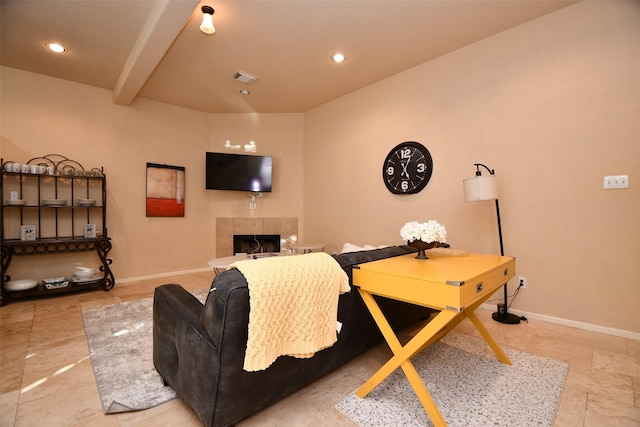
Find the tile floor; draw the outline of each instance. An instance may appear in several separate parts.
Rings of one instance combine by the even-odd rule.
[[[43,426],[200,426],[199,421],[187,406],[179,399],[146,411],[106,415],[102,411],[94,379],[81,317],[81,309],[115,303],[152,296],[154,287],[166,283],[179,283],[189,290],[208,288],[213,275],[207,272],[117,285],[110,292],[96,291],[66,295],[53,298],[12,302],[0,309],[0,425],[4,427]],[[555,426],[640,426],[640,342],[536,321],[514,325],[503,325],[490,320],[490,311],[479,309],[478,315],[499,343],[504,346],[567,362],[570,367]],[[354,426],[333,407],[337,402],[364,382],[390,354],[382,343],[362,356],[295,394],[241,422],[237,426]],[[464,321],[455,331],[477,335],[470,322]]]

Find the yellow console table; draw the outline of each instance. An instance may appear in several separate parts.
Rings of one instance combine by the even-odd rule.
[[[428,260],[416,259],[415,253],[361,264],[353,269],[353,283],[357,288],[393,353],[393,357],[376,372],[355,394],[364,398],[397,368],[401,367],[435,427],[447,425],[410,359],[432,343],[437,341],[453,329],[465,318],[469,318],[502,363],[511,364],[509,359],[473,312],[515,274],[515,258],[505,256],[477,254],[461,256],[444,256],[430,255]],[[441,311],[423,327],[404,347],[398,339],[372,295],[377,295],[435,309]]]

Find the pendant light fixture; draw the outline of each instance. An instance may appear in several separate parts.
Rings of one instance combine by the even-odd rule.
[[[201,8],[203,15],[202,24],[201,22],[200,29],[204,34],[215,34],[215,26],[214,28],[212,17],[214,13],[214,9],[210,6],[205,5]]]

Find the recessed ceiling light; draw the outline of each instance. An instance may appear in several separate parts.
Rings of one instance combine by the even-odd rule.
[[[340,53],[336,53],[335,55],[334,53],[333,60],[334,62],[339,63],[343,62],[346,58],[344,54]]]
[[[45,45],[52,51],[58,53],[62,53],[66,51],[66,48],[63,46],[57,43],[50,42]]]
[[[245,95],[249,95],[251,92],[250,91],[246,89],[243,89],[239,91],[241,94]]]

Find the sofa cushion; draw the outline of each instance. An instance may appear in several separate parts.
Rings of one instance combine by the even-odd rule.
[[[367,250],[337,254],[333,255],[340,265],[346,271],[351,281],[352,278],[351,273],[352,267],[359,264],[397,256],[404,255],[415,251],[407,246],[391,246],[377,249]]]
[[[385,248],[391,246],[389,245],[383,245],[375,246],[367,244],[363,245],[365,246],[359,246],[348,242],[344,244],[340,253],[345,253],[376,249]]]
[[[206,301],[201,314],[201,321],[215,345],[220,347],[227,321],[238,325],[248,321],[248,289],[246,280],[242,273],[236,269],[231,269],[220,273],[214,278]]]
[[[348,243],[348,242],[344,244],[342,248],[341,253],[346,253],[359,251],[366,250],[366,248],[352,244],[353,243]]]

